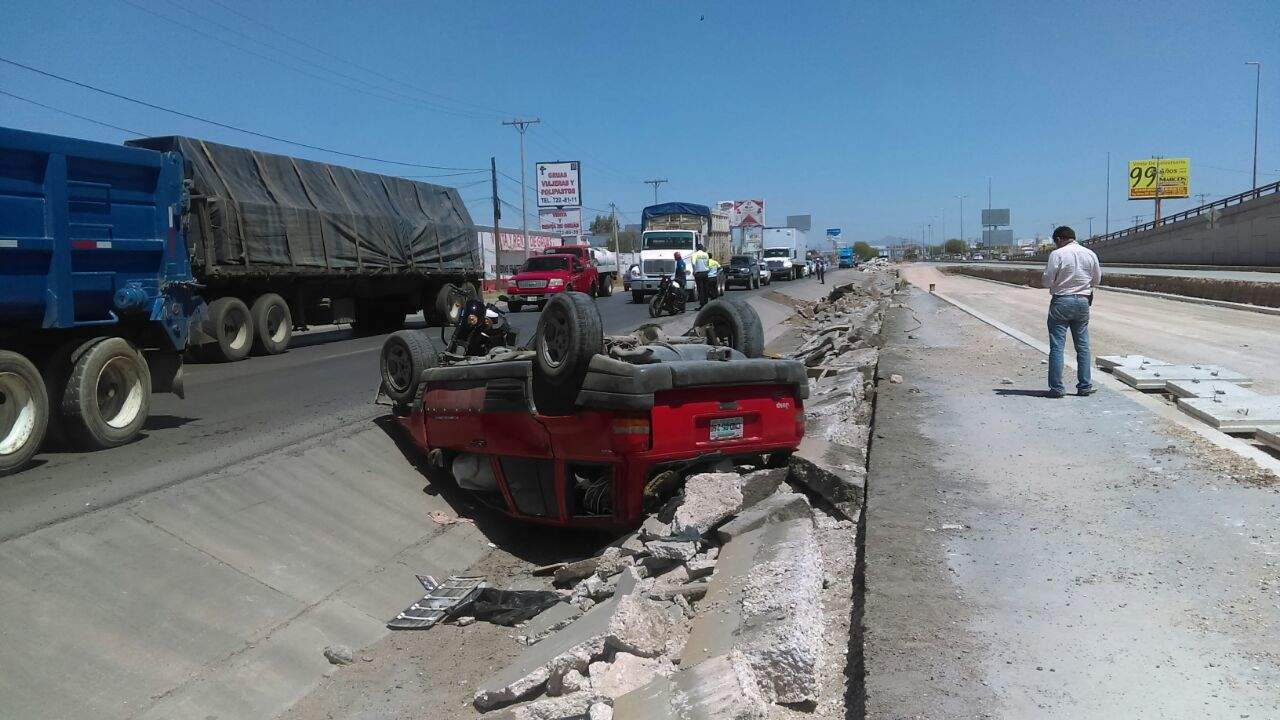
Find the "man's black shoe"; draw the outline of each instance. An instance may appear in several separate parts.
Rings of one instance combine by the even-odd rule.
[[[1093,394],[1097,392],[1098,388],[1095,386],[1089,386],[1091,387],[1078,391],[1078,395],[1082,397],[1088,396]]]
[[[1053,391],[1047,391],[1045,397],[1052,399],[1060,399],[1064,397],[1064,393]]]

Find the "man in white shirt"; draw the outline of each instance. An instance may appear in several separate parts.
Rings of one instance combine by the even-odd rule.
[[[1053,240],[1057,248],[1050,255],[1043,274],[1042,285],[1052,293],[1047,322],[1050,340],[1049,377],[1049,397],[1060,398],[1066,394],[1063,382],[1064,348],[1067,331],[1071,331],[1076,355],[1077,375],[1077,395],[1088,396],[1097,391],[1091,382],[1091,359],[1088,330],[1089,312],[1094,290],[1100,284],[1102,273],[1096,253],[1076,243],[1074,231],[1070,227],[1062,226],[1054,230]]]

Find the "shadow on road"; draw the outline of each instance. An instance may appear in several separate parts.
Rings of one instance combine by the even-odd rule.
[[[994,391],[998,396],[1020,396],[1046,398],[1050,397],[1048,390],[1011,389],[1005,388],[995,388]]]
[[[160,414],[152,414],[148,418],[144,426],[144,430],[163,430],[179,428],[197,420],[197,418]]]
[[[480,500],[476,494],[458,487],[447,472],[430,466],[425,455],[402,430],[394,417],[389,414],[374,419],[374,423],[390,437],[407,460],[423,477],[426,482],[423,492],[441,497],[459,517],[472,520],[483,535],[501,549],[522,560],[535,565],[543,565],[580,559],[592,555],[613,539],[608,533],[550,527],[523,522],[510,518]]]

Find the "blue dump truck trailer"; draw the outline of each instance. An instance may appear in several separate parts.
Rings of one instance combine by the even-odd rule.
[[[838,249],[838,268],[851,268],[855,267],[855,256],[853,247],[848,245],[841,245]]]
[[[316,323],[349,322],[364,331],[387,331],[402,325],[406,315],[420,310],[439,323],[461,296],[478,295],[483,267],[475,228],[455,189],[186,138],[149,138],[121,146],[0,128],[0,476],[24,466],[48,435],[60,443],[86,449],[113,447],[135,439],[146,423],[152,392],[182,393],[183,357],[225,361],[286,351],[293,331]]]

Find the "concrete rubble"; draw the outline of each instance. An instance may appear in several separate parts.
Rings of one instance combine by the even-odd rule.
[[[852,624],[857,527],[861,515],[880,329],[895,284],[890,272],[875,271],[865,289],[844,285],[816,303],[799,303],[794,336],[808,339],[791,355],[820,370],[810,381],[805,442],[780,468],[744,462],[733,471],[691,474],[670,502],[635,531],[614,541],[596,556],[554,566],[555,581],[567,598],[528,622],[520,639],[528,647],[508,666],[485,680],[473,695],[474,706],[488,717],[537,720],[673,718],[718,720],[801,716],[845,717]]]

